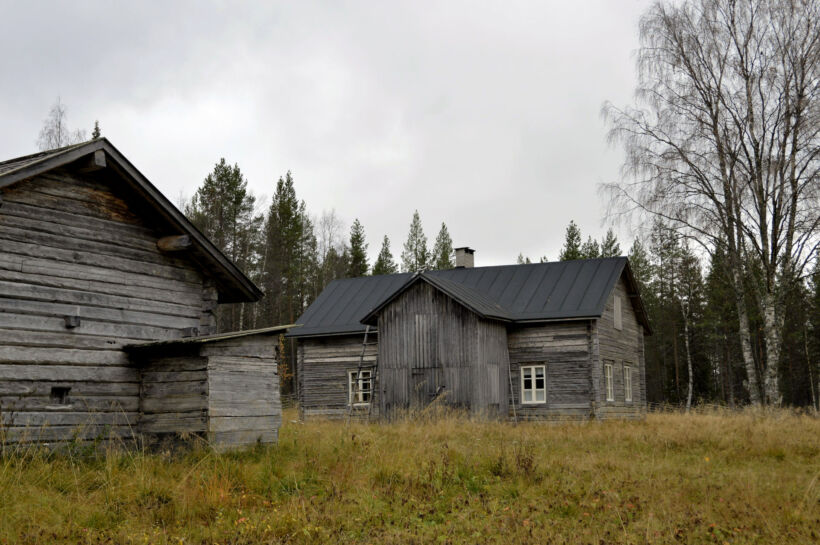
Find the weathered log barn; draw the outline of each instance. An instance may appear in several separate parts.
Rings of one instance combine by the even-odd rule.
[[[0,441],[132,438],[137,434],[153,439],[182,434],[200,435],[219,447],[276,440],[281,415],[274,348],[280,328],[216,336],[214,311],[219,303],[257,301],[263,293],[171,204],[110,142],[105,138],[0,163]]]
[[[490,267],[472,267],[473,250],[459,248],[456,269],[347,279],[332,282],[296,322],[301,326],[288,334],[298,339],[297,375],[299,406],[303,417],[360,414],[389,416],[394,409],[421,409],[434,401],[501,418],[536,419],[642,418],[646,408],[643,339],[650,327],[626,257]]]

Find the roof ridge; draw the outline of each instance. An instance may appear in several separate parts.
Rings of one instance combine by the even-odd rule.
[[[96,140],[92,140],[85,141],[54,149],[44,150],[30,154],[16,157],[0,161],[0,166],[11,163],[19,162],[38,157],[43,157],[51,155],[55,155],[87,144]],[[30,165],[35,163],[26,163]]]

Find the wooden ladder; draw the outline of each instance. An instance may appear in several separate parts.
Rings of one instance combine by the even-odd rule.
[[[365,365],[364,360],[367,347],[377,345],[378,341],[372,342],[368,342],[368,338],[371,326],[367,325],[365,331],[359,362],[349,400],[348,419],[349,423],[354,413],[359,414],[363,413],[368,422],[371,416],[378,370],[377,360],[373,365]],[[358,408],[355,402],[360,392],[360,385],[363,370],[370,370],[370,389],[369,391],[370,397],[366,406]]]

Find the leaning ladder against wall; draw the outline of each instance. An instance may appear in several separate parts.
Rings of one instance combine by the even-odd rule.
[[[377,359],[372,365],[365,365],[364,357],[368,346],[377,345],[378,341],[372,342],[368,342],[368,338],[370,331],[370,325],[367,325],[365,331],[359,362],[349,399],[348,416],[348,423],[354,415],[369,421],[371,415],[378,376],[378,370]],[[368,404],[357,405],[355,401],[363,390],[361,388],[363,371],[370,371],[370,386]]]

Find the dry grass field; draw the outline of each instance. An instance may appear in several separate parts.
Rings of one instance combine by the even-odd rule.
[[[820,419],[785,412],[705,412],[697,414],[650,414],[646,421],[569,424],[526,423],[515,426],[448,415],[376,425],[323,422],[295,423],[296,414],[287,412],[279,445],[219,455],[204,447],[181,453],[148,454],[133,449],[99,453],[79,447],[57,454],[19,448],[8,450],[0,460],[0,543],[249,543],[592,543],[820,543]]]

